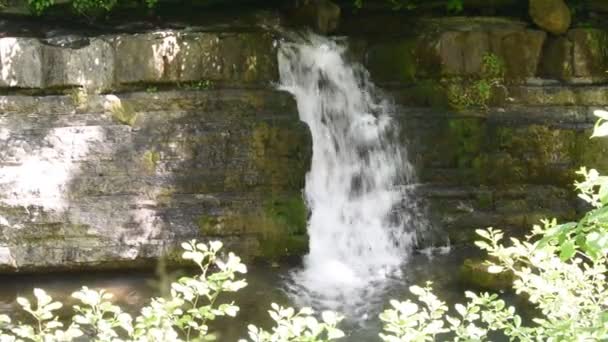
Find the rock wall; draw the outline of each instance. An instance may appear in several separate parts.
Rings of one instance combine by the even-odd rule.
[[[0,38],[0,199],[0,271],[33,271],[45,269],[113,268],[143,266],[162,256],[175,260],[178,242],[190,239],[221,238],[243,257],[275,258],[305,251],[307,210],[300,194],[311,155],[309,130],[299,120],[293,99],[273,86],[277,80],[276,37],[270,30],[222,27],[222,31],[167,30],[143,33],[60,37],[53,39],[18,37]],[[416,191],[428,204],[432,224],[448,231],[452,242],[471,242],[475,228],[494,226],[520,232],[543,217],[576,218],[579,204],[573,191],[574,170],[582,165],[608,170],[608,164],[603,159],[608,143],[588,138],[594,119],[592,111],[608,104],[606,32],[599,29],[572,29],[560,36],[549,35],[522,22],[497,18],[424,19],[380,37],[377,32],[383,25],[369,21],[355,27],[346,18],[340,32],[349,34],[352,57],[366,64],[375,82],[396,100],[396,114],[420,182]],[[500,79],[486,79],[488,56],[500,63]],[[467,106],[454,107],[455,96],[475,98]]]
[[[273,37],[262,32],[220,34],[165,31],[153,33],[86,38],[87,43],[77,48],[50,46],[35,38],[0,38],[1,84],[5,93],[0,98],[0,268],[6,271],[20,270],[133,267],[142,266],[161,256],[178,259],[173,251],[180,242],[191,239],[221,238],[242,256],[272,258],[302,251],[306,248],[305,233],[306,210],[301,193],[310,158],[311,142],[307,127],[299,121],[295,102],[288,94],[275,90],[271,82],[277,79],[276,48]]]
[[[575,28],[558,37],[531,28],[525,23],[508,19],[486,18],[449,18],[421,21],[416,33],[406,33],[380,39],[370,39],[360,35],[354,44],[354,54],[366,64],[376,82],[395,98],[399,118],[404,128],[404,141],[409,144],[410,156],[417,168],[422,185],[418,192],[429,200],[431,221],[437,226],[448,230],[452,242],[467,242],[475,239],[474,229],[491,226],[506,229],[515,234],[523,233],[542,218],[576,219],[580,208],[574,192],[575,171],[582,166],[593,167],[608,173],[608,166],[604,156],[608,149],[605,139],[589,139],[595,119],[593,111],[608,105],[608,54],[607,31],[591,28]],[[499,61],[504,75],[498,83],[484,75],[487,55]],[[486,91],[487,103],[473,102],[463,107],[459,97],[481,97]]]

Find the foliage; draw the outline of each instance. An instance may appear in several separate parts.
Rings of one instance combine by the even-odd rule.
[[[200,90],[198,91],[211,89],[215,86],[214,85],[213,81],[209,80],[202,80],[198,81],[190,82],[180,85],[180,87],[186,90]]]
[[[215,336],[210,331],[209,323],[219,316],[235,316],[240,309],[233,303],[218,304],[218,298],[222,293],[238,291],[246,286],[246,281],[237,279],[237,274],[246,274],[246,266],[231,252],[225,260],[217,256],[223,245],[218,241],[205,244],[193,241],[182,244],[184,251],[182,258],[191,261],[198,266],[200,273],[193,277],[183,277],[171,284],[170,295],[166,298],[153,298],[148,306],[142,308],[138,317],[133,317],[111,302],[112,294],[102,290],[96,290],[85,287],[71,295],[80,303],[73,306],[73,315],[67,328],[56,312],[64,305],[54,300],[43,290],[35,289],[34,294],[36,301],[33,306],[27,298],[17,298],[18,303],[31,317],[33,321],[29,323],[19,322],[14,323],[7,315],[0,315],[0,342],[25,341],[45,342],[58,341],[71,341],[80,337],[96,341],[136,341],[140,342],[193,341],[214,340]],[[270,332],[254,326],[249,325],[249,336],[252,342],[280,342],[295,341],[308,342],[336,340],[344,336],[343,332],[336,327],[343,317],[329,311],[321,313],[322,322],[317,320],[312,309],[303,307],[297,314],[293,308],[284,308],[273,303],[269,314],[277,322]]]
[[[344,336],[344,333],[335,326],[342,320],[342,317],[330,311],[326,311],[322,313],[322,323],[313,317],[314,311],[309,308],[303,308],[297,314],[293,308],[284,308],[272,303],[272,310],[268,312],[277,325],[269,332],[252,325],[248,326],[249,336],[252,342],[283,342],[296,341],[300,342],[308,341],[312,342],[319,341],[329,341],[338,339]],[[239,342],[245,342],[244,339]]]
[[[583,181],[574,183],[579,192],[578,196],[592,206],[592,210],[588,211],[579,222],[570,222],[558,225],[555,220],[543,222],[543,227],[535,227],[536,235],[544,235],[539,244],[543,247],[548,245],[557,247],[563,260],[571,259],[576,253],[595,261],[603,260],[608,252],[608,177],[600,175],[598,171],[594,169],[588,170],[584,166],[576,173],[584,177]],[[592,138],[608,136],[608,111],[598,110],[594,114],[599,118],[595,126]]]
[[[451,106],[456,109],[461,110],[473,107],[487,108],[488,105],[494,93],[495,89],[504,88],[504,63],[499,57],[492,53],[488,53],[483,56],[481,68],[481,73],[477,76],[469,78],[458,78],[450,79],[445,81],[448,100]]]
[[[226,292],[234,292],[246,286],[246,281],[237,279],[237,274],[246,272],[246,268],[237,256],[230,253],[225,261],[217,255],[223,245],[219,242],[212,242],[208,245],[193,241],[182,244],[184,250],[183,259],[191,261],[198,266],[201,273],[193,277],[183,277],[172,284],[169,298],[154,298],[149,305],[143,308],[139,316],[133,318],[111,302],[112,295],[102,290],[94,290],[85,287],[71,295],[81,303],[73,307],[75,314],[71,317],[71,322],[66,329],[55,313],[63,304],[56,302],[41,289],[35,289],[36,307],[32,306],[26,298],[18,298],[18,303],[34,320],[33,324],[20,322],[14,323],[6,315],[0,316],[0,341],[69,341],[79,336],[86,336],[98,341],[163,341],[200,340],[212,337],[209,331],[209,322],[220,316],[235,316],[240,309],[232,303],[217,304],[219,296]],[[211,268],[217,269],[214,273],[209,272]]]
[[[381,315],[387,334],[381,334],[383,341],[431,341],[438,335],[458,341],[486,341],[490,332],[499,332],[511,340],[524,341],[594,341],[608,340],[608,284],[605,279],[608,267],[606,242],[608,238],[608,216],[605,211],[608,177],[600,176],[597,171],[583,169],[578,173],[584,176],[584,180],[576,184],[582,198],[595,208],[586,214],[579,222],[557,225],[556,220],[546,220],[534,227],[532,233],[523,240],[511,238],[509,246],[503,243],[503,233],[492,228],[477,231],[483,240],[475,243],[488,253],[494,262],[488,262],[490,272],[512,271],[515,276],[513,287],[516,293],[524,296],[539,314],[526,325],[513,306],[508,306],[497,295],[486,293],[479,295],[466,291],[467,303],[455,305],[456,317],[447,315],[447,307],[433,295],[429,285],[425,288],[413,287],[409,290],[417,296],[422,308],[413,302],[391,302],[392,307]],[[594,137],[608,135],[604,128],[608,115],[606,111],[597,111],[595,115],[601,118],[594,130]]]
[[[111,11],[116,6],[117,6],[120,0],[70,0],[69,2],[72,9],[78,14],[86,16],[89,16],[93,14],[104,13]],[[55,4],[55,0],[28,0],[28,5],[30,9],[34,14],[39,15],[43,14],[46,10]],[[145,4],[148,8],[152,8],[157,4],[158,0],[144,0]]]
[[[71,99],[73,103],[77,108],[81,109],[86,108],[89,98],[88,94],[85,88],[80,87],[76,87],[68,91],[68,95]]]
[[[391,5],[394,10],[406,10],[410,11],[415,9],[425,4],[425,0],[387,0]],[[448,12],[453,13],[458,13],[463,11],[464,7],[464,0],[442,0],[438,1]],[[354,6],[361,9],[364,5],[364,0],[354,0]]]
[[[501,332],[511,340],[526,341],[570,341],[605,340],[608,336],[608,287],[605,276],[607,270],[605,257],[596,261],[591,261],[578,257],[566,262],[561,260],[554,246],[540,247],[538,236],[535,232],[523,241],[511,239],[512,245],[507,247],[501,243],[503,232],[491,229],[477,231],[485,239],[477,244],[497,261],[491,264],[490,271],[499,272],[509,268],[517,277],[513,285],[516,293],[524,295],[539,310],[542,315],[533,319],[530,325],[525,325],[513,306],[508,306],[495,294],[476,294],[466,291],[466,296],[469,300],[466,305],[459,304],[455,305],[456,317],[446,315],[447,307],[432,295],[430,287],[423,289],[412,286],[411,290],[426,307],[421,310],[411,301],[392,304],[396,309],[386,311],[381,317],[385,324],[385,330],[393,334],[387,336],[381,335],[385,341],[430,341],[437,334],[453,333],[453,341],[489,340],[488,334],[493,331]],[[414,334],[410,331],[413,326]]]

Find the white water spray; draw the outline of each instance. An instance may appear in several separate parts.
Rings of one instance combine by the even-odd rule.
[[[345,48],[337,42],[321,37],[310,35],[305,40],[295,43],[282,43],[279,54],[281,88],[295,95],[301,120],[307,123],[312,134],[313,152],[311,169],[306,178],[305,195],[311,214],[308,224],[308,232],[310,239],[310,253],[305,257],[303,270],[294,275],[294,284],[312,297],[322,297],[322,305],[337,309],[346,300],[351,301],[372,284],[395,274],[406,260],[415,240],[415,230],[409,227],[407,214],[400,209],[405,199],[404,185],[411,181],[412,171],[400,142],[398,125],[390,117],[392,106],[380,96],[369,80],[368,73],[359,65],[351,65],[344,59]]]

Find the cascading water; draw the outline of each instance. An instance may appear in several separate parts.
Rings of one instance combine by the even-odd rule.
[[[357,298],[366,301],[361,291],[369,291],[371,285],[396,276],[415,242],[415,231],[408,220],[413,219],[401,208],[407,196],[404,187],[412,180],[413,172],[407,160],[406,151],[400,143],[398,124],[391,119],[391,104],[383,98],[371,83],[367,72],[360,65],[348,63],[345,58],[345,47],[338,42],[310,34],[299,41],[282,43],[279,54],[281,88],[295,95],[301,120],[307,123],[312,134],[313,150],[311,169],[306,178],[305,195],[311,214],[308,224],[308,232],[310,239],[310,252],[304,259],[304,269],[293,275],[291,290],[296,289],[298,298],[307,297],[302,304],[323,306],[342,310],[345,302],[355,303]]]

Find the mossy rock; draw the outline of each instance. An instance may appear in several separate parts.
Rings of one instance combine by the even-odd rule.
[[[114,102],[111,106],[110,110],[113,118],[118,123],[130,126],[134,125],[137,119],[138,115],[128,103]]]
[[[577,149],[576,160],[577,166],[585,166],[588,168],[596,168],[600,173],[604,174],[608,173],[608,158],[605,157],[608,155],[608,139],[596,138],[590,138],[592,132],[591,128],[578,133],[576,151]]]
[[[437,78],[440,73],[440,61],[435,47],[429,43],[431,37],[420,36],[415,37],[408,37],[392,40],[380,42],[369,47],[365,64],[375,81],[379,83],[412,83],[418,80],[430,79]]]
[[[481,153],[483,144],[485,137],[485,131],[484,123],[478,119],[464,118],[451,119],[448,124],[450,137],[453,139],[455,148],[455,158],[454,162],[458,168],[470,168],[475,166],[475,158]]]
[[[407,104],[411,105],[431,107],[439,109],[448,109],[450,106],[446,90],[444,86],[439,81],[427,79],[428,80],[420,80],[415,82],[413,86],[409,87],[405,90],[397,95],[399,103]]]
[[[270,187],[271,193],[275,193],[285,190],[300,190],[304,185],[305,174],[309,170],[312,153],[312,142],[309,130],[304,124],[299,122],[288,125],[281,125],[277,122],[264,122],[254,126],[250,139],[245,145],[250,147],[252,160],[257,171]]]
[[[483,169],[484,183],[501,185],[517,183],[524,181],[529,183],[540,184],[567,185],[571,184],[573,180],[573,174],[571,169],[576,157],[577,137],[576,131],[549,127],[544,125],[504,126],[499,123],[488,128],[488,136],[492,138],[487,141],[486,150],[489,154],[483,155],[479,163]]]
[[[507,271],[499,273],[492,273],[488,272],[488,267],[480,260],[466,259],[460,269],[460,276],[461,282],[467,285],[489,290],[495,290],[497,291],[511,289],[514,279],[513,273]]]
[[[262,237],[258,239],[260,246],[260,251],[259,258],[270,261],[274,261],[289,256],[298,256],[305,255],[309,250],[309,239],[307,235],[295,235],[293,236],[284,236],[279,238],[273,237]]]
[[[149,172],[154,172],[156,169],[156,167],[161,158],[160,153],[156,151],[149,150],[145,152],[144,153],[142,157],[142,162],[144,166],[145,169]]]
[[[266,216],[274,221],[279,225],[286,227],[288,234],[293,235],[306,233],[308,210],[302,196],[297,196],[276,197],[270,200],[268,200],[264,206],[264,212]]]
[[[417,43],[415,39],[408,39],[396,42],[382,43],[371,47],[367,57],[367,65],[376,82],[398,82],[409,83],[416,80],[417,68],[416,45]]]
[[[307,252],[308,246],[308,240],[306,233],[308,211],[301,194],[286,194],[281,196],[275,195],[268,199],[259,201],[259,205],[252,208],[233,208],[220,215],[202,215],[195,222],[199,229],[199,233],[205,237],[214,236],[226,237],[246,235],[255,236],[259,244],[258,248],[255,253],[259,258],[266,260],[276,260],[288,255],[301,255]]]

